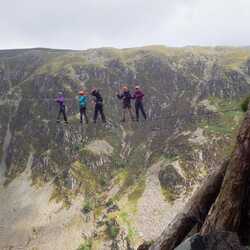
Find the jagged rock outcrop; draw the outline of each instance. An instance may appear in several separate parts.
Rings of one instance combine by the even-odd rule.
[[[230,232],[225,232],[227,231],[222,232],[218,231],[218,232],[209,233],[209,234],[202,236],[198,234],[195,235],[191,237],[184,241],[181,245],[174,249],[177,250],[231,250],[247,250],[247,248],[242,246],[237,235],[237,234]]]
[[[207,178],[205,182],[201,187],[190,200],[187,205],[183,210],[183,213],[179,214],[169,226],[165,230],[156,242],[148,249],[153,250],[162,250],[160,249],[169,250],[174,249],[186,236],[192,229],[196,225],[201,226],[211,206],[215,200],[219,192],[228,163],[227,160],[217,171]]]
[[[249,109],[242,124],[238,135],[234,151],[233,151],[223,182],[220,192],[207,217],[202,227],[201,232],[202,234],[206,234],[215,231],[226,230],[235,232],[239,232],[240,226],[244,219],[243,214],[245,206],[247,199],[248,181],[250,176],[250,111]]]
[[[198,230],[201,236],[192,239],[198,244],[204,245],[198,249],[212,249],[216,250],[223,249],[243,249],[240,245],[235,243],[235,239],[231,238],[230,233],[228,234],[229,238],[219,244],[219,238],[224,234],[220,231],[228,231],[237,233],[240,237],[243,229],[247,224],[246,222],[249,211],[247,211],[249,199],[248,187],[250,175],[250,108],[249,108],[242,123],[237,137],[236,144],[230,158],[213,177],[208,178],[206,182],[201,188],[197,194],[190,200],[191,204],[185,208],[183,213],[177,216],[174,221],[165,231],[158,240],[149,247],[150,250],[172,250],[184,239],[195,225],[198,224]],[[190,243],[189,241],[181,245],[178,249],[196,249],[195,246],[190,248],[186,245]],[[208,246],[206,246],[205,242],[208,242]]]

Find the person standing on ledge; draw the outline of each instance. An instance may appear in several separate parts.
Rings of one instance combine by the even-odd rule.
[[[63,114],[64,120],[66,124],[68,123],[66,113],[66,109],[64,101],[65,101],[64,97],[62,92],[60,92],[59,91],[58,96],[55,101],[59,104],[59,110],[57,118],[57,123],[60,123],[60,118],[61,114]]]
[[[144,110],[143,101],[144,94],[141,90],[139,85],[135,86],[135,91],[132,97],[134,100],[135,98],[135,103],[136,117],[136,121],[139,121],[139,111],[141,112],[145,120],[147,119],[147,118],[146,114]]]
[[[118,99],[122,99],[123,103],[123,105],[122,120],[120,121],[125,122],[126,112],[128,111],[130,115],[131,120],[133,121],[134,119],[133,113],[132,109],[131,104],[132,95],[131,95],[129,90],[127,86],[124,86],[123,89],[123,93],[119,94],[118,92],[117,95]]]
[[[106,123],[106,120],[103,109],[103,99],[99,91],[95,88],[93,88],[91,92],[91,95],[95,97],[94,104],[95,104],[95,108],[94,113],[93,122],[96,123],[99,113],[100,113],[102,120],[103,123]]]
[[[85,92],[81,90],[79,93],[79,100],[80,116],[80,123],[83,123],[83,116],[84,116],[86,124],[88,124],[88,119],[86,111],[87,104],[88,98]]]

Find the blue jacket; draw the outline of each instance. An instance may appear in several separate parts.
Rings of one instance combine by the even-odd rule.
[[[79,104],[80,108],[82,108],[86,107],[88,98],[87,96],[79,96]]]

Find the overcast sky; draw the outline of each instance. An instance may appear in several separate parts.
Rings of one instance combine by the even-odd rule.
[[[170,46],[203,45],[226,45],[241,46],[250,45],[250,33],[249,29],[250,17],[250,0],[0,0],[1,5],[0,24],[0,49],[36,47],[64,48],[81,49],[109,46],[121,48],[158,44]]]

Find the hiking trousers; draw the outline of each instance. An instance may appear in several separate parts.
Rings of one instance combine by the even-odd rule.
[[[95,124],[96,122],[96,121],[100,113],[103,122],[106,122],[106,120],[103,109],[103,104],[101,103],[96,103],[95,106],[94,115],[93,120]]]
[[[66,110],[64,104],[62,107],[61,105],[58,113],[57,120],[58,121],[60,121],[61,114],[62,114],[65,122],[67,122]]]
[[[141,112],[145,120],[147,119],[146,113],[145,113],[142,101],[136,101],[135,104],[136,116],[136,120],[139,121],[139,113]]]
[[[83,120],[83,116],[84,116],[86,124],[88,124],[88,119],[86,111],[86,107],[80,107],[80,121],[82,124]]]
[[[131,119],[133,122],[134,118],[133,111],[131,106],[127,107],[124,107],[122,113],[122,122],[125,122],[126,118],[126,113],[129,113]]]

